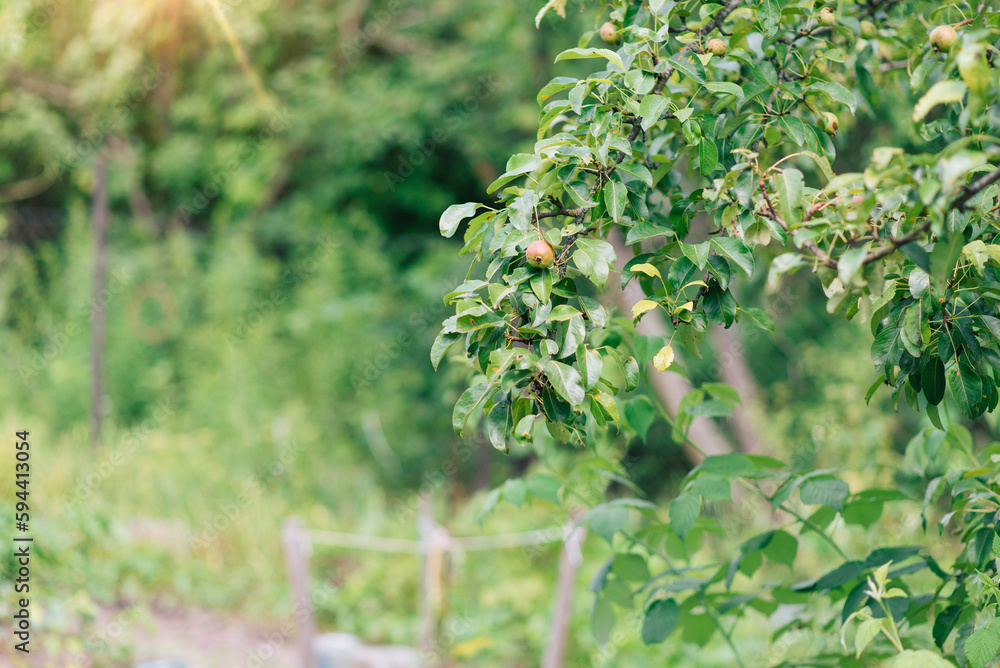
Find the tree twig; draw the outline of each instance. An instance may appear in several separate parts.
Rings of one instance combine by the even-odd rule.
[[[928,219],[918,227],[903,236],[889,240],[885,245],[867,255],[862,263],[866,264],[871,263],[889,255],[901,247],[914,241],[930,228],[932,221]],[[963,211],[971,198],[991,185],[1000,180],[1000,167],[965,186],[960,194],[950,205],[949,210]]]

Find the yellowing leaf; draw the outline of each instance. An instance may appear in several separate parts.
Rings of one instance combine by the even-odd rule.
[[[535,18],[536,28],[538,28],[542,19],[549,9],[554,9],[559,16],[563,18],[566,18],[565,10],[566,0],[550,0],[538,13]]]
[[[492,648],[495,644],[492,638],[478,636],[462,642],[454,646],[451,651],[451,655],[456,658],[463,659],[467,659],[472,658],[482,650]]]
[[[637,318],[642,314],[657,307],[659,303],[649,300],[642,300],[633,305],[632,312],[633,319]]]
[[[649,276],[655,276],[659,278],[662,278],[658,269],[654,266],[647,263],[638,264],[631,267],[632,273],[639,272]]]
[[[674,352],[671,345],[666,345],[653,357],[653,364],[657,371],[661,373],[671,366],[674,360]]]
[[[944,80],[936,83],[921,98],[914,107],[912,118],[914,122],[920,122],[936,105],[958,102],[963,99],[968,89],[964,82],[955,80]]]

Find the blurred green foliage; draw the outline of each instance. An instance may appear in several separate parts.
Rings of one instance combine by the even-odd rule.
[[[488,487],[537,464],[528,450],[504,457],[472,435],[462,444],[448,423],[462,370],[433,375],[426,353],[446,312],[440,296],[463,278],[468,266],[437,233],[438,215],[451,202],[478,199],[514,151],[532,146],[537,120],[536,91],[554,75],[585,71],[575,63],[552,64],[552,55],[571,45],[592,16],[571,5],[567,21],[546,17],[538,31],[531,23],[540,3],[445,0],[235,0],[218,6],[198,0],[16,0],[0,5],[0,347],[8,381],[0,390],[3,433],[29,428],[33,447],[32,505],[42,592],[37,622],[51,653],[94,651],[100,610],[137,603],[159,609],[201,605],[270,619],[292,610],[277,537],[282,518],[297,513],[310,527],[412,538],[418,494],[433,492],[439,518],[456,536],[559,526],[567,518],[556,506],[537,500],[476,520]],[[823,313],[806,281],[791,281],[794,307],[782,316],[785,340],[748,339],[748,358],[761,388],[760,438],[776,453],[802,453],[806,465],[864,467],[909,440],[919,419],[858,407],[868,383],[856,377],[849,361],[868,348],[864,327],[816,322]],[[557,554],[552,550],[470,555],[456,566],[450,613],[455,645],[485,637],[493,640],[463,658],[473,665],[525,665],[536,662],[545,641]],[[317,610],[322,626],[356,633],[373,642],[411,643],[416,629],[416,561],[316,549],[315,577],[337,573],[338,595]],[[628,472],[653,496],[667,493],[688,467],[664,423],[656,423],[647,444],[609,439],[602,447],[626,451]],[[95,304],[92,296],[94,155],[98,147],[108,155],[111,216],[107,304]],[[104,443],[96,449],[89,444],[90,329],[95,308],[106,312]],[[613,647],[637,666],[679,662],[730,666],[725,646],[645,648],[634,633]],[[615,660],[597,648],[589,631],[590,596],[576,596],[569,665]],[[858,129],[903,140],[888,91]],[[734,638],[752,656],[765,651],[766,624],[757,618]],[[611,550],[593,539],[587,543],[578,593]],[[542,438],[536,447],[568,470],[582,457]],[[837,159],[851,166],[871,148],[864,142],[839,141]],[[8,612],[13,557],[4,551],[0,612]],[[13,499],[11,462],[0,460],[0,499]],[[699,547],[711,554],[727,541],[708,535]],[[10,513],[0,513],[1,535],[13,532]],[[101,660],[120,666],[118,654],[100,649]],[[716,379],[710,355],[703,373]]]

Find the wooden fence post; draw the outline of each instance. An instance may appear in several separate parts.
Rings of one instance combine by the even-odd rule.
[[[302,668],[317,668],[316,658],[312,646],[312,641],[316,634],[316,627],[309,586],[308,562],[302,548],[303,526],[298,518],[290,517],[285,520],[282,530],[282,539],[289,579],[292,591],[294,604],[293,617],[297,620],[302,620],[298,625],[297,634]]]
[[[564,661],[572,607],[572,599],[575,582],[576,572],[582,561],[581,547],[585,534],[584,527],[575,525],[579,515],[572,515],[569,521],[567,530],[568,534],[561,551],[557,582],[557,589],[549,635],[549,639],[544,651],[541,664],[542,668],[561,668]]]

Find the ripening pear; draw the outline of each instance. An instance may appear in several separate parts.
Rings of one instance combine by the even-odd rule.
[[[533,267],[540,268],[548,268],[554,263],[554,252],[552,248],[546,241],[540,239],[531,243],[526,249],[525,254],[527,263]]]
[[[822,26],[828,27],[834,25],[837,20],[836,14],[830,7],[824,7],[818,12],[817,19],[818,23]]]
[[[958,37],[957,33],[954,28],[948,25],[940,25],[933,29],[930,34],[929,38],[932,45],[935,49],[944,52],[949,52],[956,42]]]

